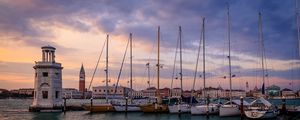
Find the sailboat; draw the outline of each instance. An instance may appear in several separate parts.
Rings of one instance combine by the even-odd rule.
[[[299,32],[300,34],[299,19],[299,11],[298,4],[298,0],[295,0],[296,4],[295,3],[296,7],[295,6],[296,10],[296,15],[295,13],[296,17],[296,25],[297,31],[297,35],[296,39],[297,37],[298,47],[298,53],[297,57],[300,57],[300,36]],[[297,105],[293,105],[293,106],[290,107],[292,108],[287,108],[288,115],[289,114],[299,114],[300,112],[300,108],[299,104],[297,107]]]
[[[225,104],[221,106],[219,112],[219,116],[223,117],[228,116],[235,116],[240,115],[241,111],[240,113],[240,105],[238,101],[236,100],[233,101],[232,98],[232,81],[231,58],[231,48],[230,31],[230,17],[229,10],[229,6],[227,3],[227,23],[228,31],[227,29],[228,36],[227,34],[228,40],[228,52],[229,50],[228,54],[229,70],[229,80],[230,86],[229,84],[230,88],[230,96],[229,101],[225,103]],[[246,101],[242,101],[245,102],[246,104]]]
[[[106,81],[105,79],[106,85],[106,93],[105,97],[106,99],[106,103],[102,104],[84,105],[83,107],[84,109],[89,111],[92,112],[110,112],[115,111],[115,110],[111,103],[108,102],[108,47],[109,39],[109,35],[107,35],[106,40],[106,67],[105,71],[106,75]],[[93,99],[92,97],[91,99]]]
[[[168,106],[163,104],[162,103],[162,98],[160,94],[159,88],[160,78],[160,66],[161,68],[160,61],[160,27],[158,26],[157,40],[158,42],[158,53],[157,66],[156,64],[157,70],[157,81],[156,98],[156,102],[143,105],[140,106],[141,110],[142,111],[146,113],[157,113],[168,112]]]
[[[186,103],[183,103],[182,99],[180,98],[178,98],[178,102],[177,102],[174,104],[169,104],[168,107],[170,113],[186,113],[190,112],[190,105]],[[179,27],[179,39],[180,55],[180,74],[179,72],[180,78],[181,94],[182,95],[183,88],[182,81],[183,83],[182,75],[183,77],[182,70],[182,44],[181,40],[182,30],[180,25]],[[175,55],[174,67],[175,67],[176,59],[176,54]],[[172,86],[173,80],[172,78],[171,89],[172,91]],[[176,47],[176,52],[177,54],[177,49]],[[177,46],[178,48],[178,45]]]
[[[205,95],[202,95],[208,99],[206,101],[205,99],[205,104],[197,105],[192,105],[191,108],[191,114],[194,115],[200,115],[217,114],[219,112],[219,108],[218,104],[209,103],[209,97],[210,96],[206,95],[205,84],[206,86],[205,79],[206,81],[205,68],[205,33],[204,35],[205,31],[205,18],[203,18],[202,21],[202,31],[201,35],[202,34],[201,38],[203,43],[203,52],[202,50],[203,54],[203,80],[204,84],[202,85],[204,85],[203,94]]]
[[[140,111],[140,108],[138,104],[134,104],[132,100],[132,94],[131,94],[133,90],[132,87],[132,34],[131,32],[129,36],[130,50],[130,89],[129,93],[130,92],[127,96],[129,96],[129,105],[128,102],[128,97],[124,98],[126,99],[126,103],[124,104],[115,104],[113,105],[114,109],[118,112],[122,112],[124,111],[129,112],[133,112]],[[127,44],[125,53],[123,59],[120,71],[118,78],[118,82],[121,74],[121,73],[123,65],[125,59],[128,46],[128,44]],[[117,88],[118,84],[117,82],[116,88]],[[115,89],[115,93],[116,91],[117,89]]]
[[[264,61],[265,57],[264,48],[263,34],[262,27],[262,19],[260,11],[259,14],[259,38],[261,43],[262,67],[262,76],[263,80],[262,89],[262,96],[250,103],[250,104],[246,110],[244,112],[247,118],[255,119],[268,118],[275,118],[278,114],[278,110],[269,102],[264,98],[265,94],[265,68]]]

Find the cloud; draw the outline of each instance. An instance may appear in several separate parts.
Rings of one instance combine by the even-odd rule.
[[[233,69],[240,71],[242,76],[255,76],[252,71],[257,71],[258,67],[252,67],[258,64],[259,53],[258,28],[258,11],[262,11],[263,15],[263,26],[265,45],[267,60],[271,62],[274,66],[274,70],[270,73],[277,77],[291,79],[289,75],[294,69],[287,67],[283,67],[290,61],[297,59],[297,43],[295,35],[295,20],[294,5],[293,1],[277,0],[278,1],[256,0],[234,1],[204,0],[184,1],[180,0],[154,1],[131,0],[127,1],[94,0],[84,1],[69,1],[53,0],[49,1],[35,0],[26,0],[19,2],[4,0],[0,3],[0,11],[0,46],[6,46],[8,42],[16,43],[15,45],[21,45],[33,47],[40,47],[44,45],[51,45],[57,48],[62,53],[76,53],[80,50],[68,44],[62,45],[58,39],[57,32],[59,27],[82,34],[87,33],[91,33],[95,34],[106,33],[116,37],[119,41],[128,40],[120,38],[133,32],[135,42],[139,44],[141,48],[156,45],[157,26],[161,26],[161,51],[165,67],[162,71],[162,78],[168,79],[172,70],[173,53],[178,39],[178,26],[182,26],[182,35],[184,54],[184,69],[188,77],[192,77],[193,73],[195,58],[201,31],[201,18],[206,17],[205,30],[207,53],[207,62],[210,66],[208,74],[209,77],[220,76],[227,66],[221,61],[227,61],[226,57],[228,41],[227,42],[226,7],[226,2],[230,3],[231,25],[231,33]],[[145,67],[145,63],[148,61],[155,63],[155,59],[145,60],[149,55],[143,55],[134,66],[140,70],[136,72],[137,76],[141,77],[145,74],[140,69]],[[115,62],[112,70],[112,74],[117,74],[119,63]],[[68,75],[75,74],[74,70],[67,70]],[[73,43],[72,39],[66,41]]]

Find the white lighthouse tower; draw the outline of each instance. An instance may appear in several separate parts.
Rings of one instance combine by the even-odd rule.
[[[41,48],[42,50],[42,61],[40,61],[36,62],[34,67],[35,71],[34,90],[34,99],[32,104],[29,109],[31,111],[49,110],[53,110],[58,109],[59,111],[62,107],[62,71],[63,67],[61,67],[61,63],[57,63],[55,60],[55,48],[51,46],[45,46]]]

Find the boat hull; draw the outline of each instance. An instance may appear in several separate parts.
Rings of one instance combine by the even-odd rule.
[[[191,114],[194,115],[199,115],[214,114],[218,114],[219,110],[218,106],[216,105],[207,105],[209,106],[205,105],[201,105],[197,106],[192,106],[191,109]]]
[[[169,112],[170,113],[189,113],[190,111],[190,107],[191,109],[190,105],[186,104],[180,104],[178,105],[170,105],[168,106]]]
[[[165,113],[169,112],[168,108],[169,107],[165,105],[151,104],[148,104],[140,106],[141,111],[147,113]]]
[[[261,119],[265,118],[263,119],[271,118],[275,118],[278,114],[277,112],[272,110],[266,111],[252,110],[247,110],[249,111],[245,111],[245,114],[247,118],[256,119]]]
[[[113,106],[109,104],[103,104],[99,105],[93,105],[92,107],[89,105],[84,105],[83,108],[88,111],[93,112],[114,112],[115,110]]]
[[[239,106],[235,105],[224,105],[220,107],[219,110],[219,116],[223,117],[232,116],[237,116],[241,114],[241,112],[239,108]]]
[[[127,105],[127,111],[130,112],[136,112],[141,111],[140,106],[138,105]],[[124,105],[115,105],[113,106],[115,110],[115,111],[119,112],[123,112],[126,111],[126,106]]]

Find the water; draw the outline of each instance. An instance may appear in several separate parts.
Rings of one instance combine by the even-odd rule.
[[[238,117],[223,117],[221,118],[215,115],[216,116],[211,116],[208,118],[205,116],[192,116],[189,114],[182,114],[180,117],[176,114],[152,114],[148,113],[148,114],[140,112],[132,113],[97,113],[91,114],[87,111],[69,111],[64,114],[65,113],[38,113],[28,112],[28,106],[32,103],[32,99],[0,99],[0,120],[62,120],[116,120],[207,120],[205,119],[214,120],[239,120],[242,118]],[[286,119],[281,116],[276,119],[280,120],[282,120]],[[298,99],[297,103],[300,103]],[[290,102],[293,103],[295,102]]]

